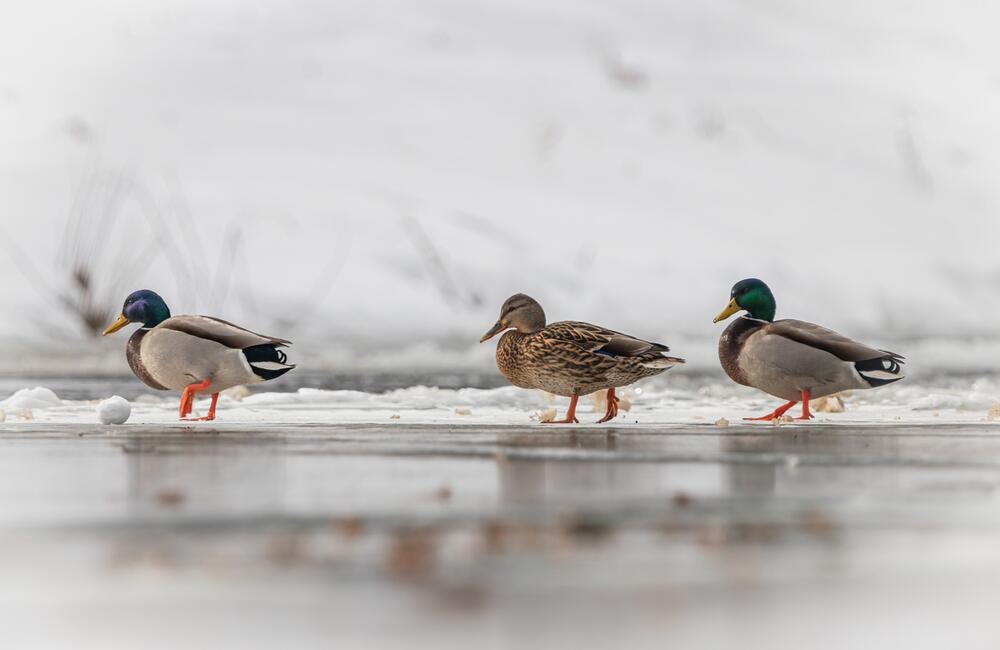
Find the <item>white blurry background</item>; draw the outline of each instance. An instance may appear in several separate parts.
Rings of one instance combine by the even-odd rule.
[[[934,336],[938,350],[968,349],[967,341],[995,337],[1000,316],[1000,183],[1000,47],[994,33],[999,11],[980,3],[804,2],[800,0],[615,2],[479,0],[260,2],[8,2],[0,12],[0,293],[0,346],[20,365],[40,349],[99,350],[120,365],[122,339],[91,344],[58,296],[79,297],[71,273],[84,267],[98,311],[115,309],[133,288],[156,288],[177,313],[201,311],[297,340],[297,351],[315,362],[385,366],[435,363],[489,365],[491,352],[475,343],[508,295],[521,290],[539,298],[551,319],[582,318],[665,342],[696,362],[710,365],[719,328],[710,324],[737,279],[757,275],[773,285],[782,315],[810,319],[884,344]]]

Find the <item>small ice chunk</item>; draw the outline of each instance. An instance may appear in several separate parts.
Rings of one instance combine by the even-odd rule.
[[[119,396],[115,395],[101,402],[97,407],[97,414],[102,424],[124,424],[130,416],[131,412],[131,405],[127,400]]]
[[[61,405],[61,400],[52,390],[39,386],[37,387],[20,389],[2,403],[6,409],[16,411],[37,408],[47,408]]]

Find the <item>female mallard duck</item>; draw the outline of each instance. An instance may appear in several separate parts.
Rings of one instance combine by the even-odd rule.
[[[503,304],[498,321],[479,341],[484,342],[502,331],[511,329],[501,337],[496,350],[497,367],[514,386],[539,389],[571,398],[566,418],[556,423],[576,423],[575,410],[579,396],[607,389],[607,409],[604,416],[598,423],[606,422],[617,416],[618,410],[614,388],[630,384],[642,378],[659,374],[685,360],[665,355],[670,348],[584,322],[562,321],[546,325],[546,316],[538,302],[524,294],[515,294]]]
[[[776,303],[770,288],[759,279],[746,279],[733,286],[729,305],[713,321],[717,323],[742,310],[749,312],[727,327],[719,340],[719,355],[722,366],[731,379],[740,384],[757,388],[788,402],[767,415],[747,420],[775,420],[801,400],[803,405],[800,420],[810,419],[809,400],[846,390],[874,388],[900,380],[903,357],[895,353],[871,348],[818,325],[803,321],[788,319],[775,321]]]
[[[132,323],[143,324],[129,339],[126,351],[128,363],[135,375],[147,385],[158,390],[182,390],[179,412],[181,419],[213,420],[219,393],[230,387],[277,378],[296,366],[285,363],[286,355],[276,348],[290,345],[289,341],[257,334],[222,320],[205,316],[184,315],[171,317],[169,309],[161,297],[153,291],[142,290],[129,294],[117,320],[103,331],[106,336]],[[192,410],[195,394],[201,391],[211,391],[211,402],[207,417],[186,418]]]

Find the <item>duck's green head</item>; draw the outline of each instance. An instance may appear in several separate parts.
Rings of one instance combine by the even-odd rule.
[[[729,317],[738,311],[746,310],[751,318],[768,321],[773,321],[776,313],[776,303],[770,288],[762,281],[755,278],[749,278],[741,281],[734,285],[731,291],[731,299],[726,308],[716,316],[713,322],[717,323]]]
[[[163,299],[156,293],[150,290],[140,290],[132,293],[126,298],[120,315],[116,321],[110,325],[103,331],[102,335],[107,335],[117,331],[130,323],[141,323],[145,327],[153,327],[170,317],[170,311]]]

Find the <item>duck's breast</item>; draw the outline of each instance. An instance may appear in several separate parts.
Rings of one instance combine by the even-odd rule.
[[[134,374],[145,384],[150,387],[159,390],[168,390],[168,387],[161,384],[152,376],[143,362],[141,355],[140,348],[142,340],[150,330],[146,328],[140,328],[133,333],[128,342],[126,349],[126,355],[127,361]]]

